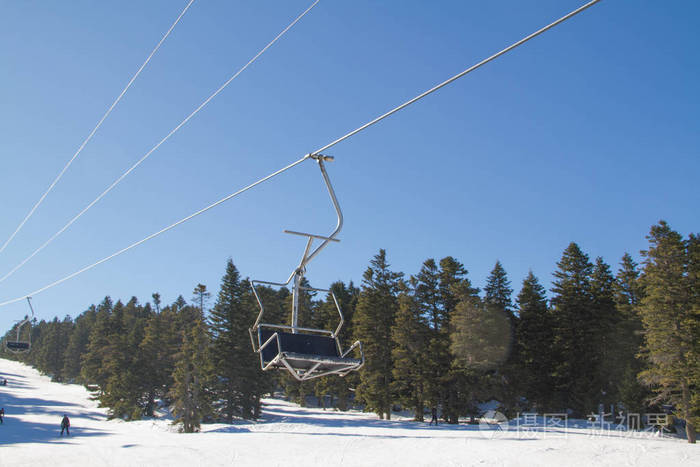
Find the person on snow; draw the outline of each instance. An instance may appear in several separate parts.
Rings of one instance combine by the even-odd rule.
[[[432,424],[434,421],[436,426],[438,425],[437,408],[436,407],[432,407],[431,412],[432,417],[430,422],[429,425],[433,425]]]
[[[65,429],[67,435],[70,436],[70,430],[69,432],[70,425],[70,421],[66,414],[65,413],[61,422],[61,435],[62,437]]]
[[[0,424],[4,424],[4,419],[5,413],[4,408],[0,408]]]

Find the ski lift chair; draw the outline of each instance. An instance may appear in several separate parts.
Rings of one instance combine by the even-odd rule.
[[[302,381],[332,374],[344,376],[363,367],[364,357],[361,341],[356,341],[344,352],[338,337],[344,323],[344,318],[336,297],[331,290],[304,287],[301,285],[308,263],[324,248],[331,242],[339,242],[336,236],[342,228],[343,217],[324,165],[324,161],[332,161],[333,157],[310,153],[308,157],[317,161],[337,215],[337,226],[329,237],[299,232],[284,230],[289,234],[307,237],[307,243],[301,260],[298,266],[284,283],[251,280],[251,287],[260,309],[259,315],[249,332],[253,349],[259,356],[262,370],[280,369],[289,371],[297,380]],[[314,329],[299,326],[298,320],[299,308],[299,297],[302,290],[326,292],[332,297],[340,318],[339,323],[335,330]],[[261,284],[283,287],[293,283],[292,296],[292,316],[291,325],[262,323],[264,307],[255,286]],[[314,240],[319,240],[323,242],[312,251]],[[356,350],[359,354],[359,358],[351,356]]]
[[[23,353],[29,351],[31,347],[31,329],[27,336],[26,340],[21,339],[21,333],[22,327],[26,324],[30,324],[31,328],[31,322],[34,316],[34,311],[31,302],[31,297],[26,297],[31,311],[31,317],[27,317],[19,322],[17,326],[16,340],[6,340],[6,349],[14,353]]]

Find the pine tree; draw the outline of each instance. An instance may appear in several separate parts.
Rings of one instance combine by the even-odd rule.
[[[110,417],[116,417],[130,420],[140,419],[144,413],[143,394],[144,396],[143,377],[144,366],[139,346],[143,339],[144,318],[142,309],[134,296],[125,306],[120,300],[115,303],[110,320],[110,324],[106,347],[102,361],[103,370],[107,376],[100,399],[101,404],[110,408]]]
[[[157,293],[153,293],[152,296],[154,304],[156,311],[156,313],[160,313],[161,310],[160,309],[161,299],[160,294],[156,292]]]
[[[521,386],[524,390],[525,397],[537,407],[547,410],[551,394],[551,385],[550,376],[553,370],[552,366],[551,343],[553,339],[553,327],[552,318],[548,310],[546,292],[532,271],[528,272],[517,299],[519,320],[516,327],[515,334],[516,347],[515,351],[518,367],[522,370],[521,377]]]
[[[468,272],[463,265],[453,257],[448,256],[441,259],[439,263],[439,302],[446,325],[441,329],[437,336],[445,361],[447,372],[442,375],[441,382],[443,387],[441,404],[444,418],[451,424],[456,424],[459,420],[459,416],[473,409],[475,387],[478,383],[474,374],[461,368],[455,356],[451,350],[452,318],[455,314],[459,302],[466,297],[477,297],[479,292],[478,288],[473,287],[467,276]]]
[[[152,313],[146,322],[143,339],[139,345],[140,352],[143,356],[143,385],[146,398],[145,414],[153,417],[156,399],[167,400],[173,383],[173,373],[175,365],[174,358],[182,344],[184,333],[189,331],[192,327],[182,325],[173,307],[168,306],[158,313]]]
[[[495,305],[502,309],[509,314],[512,313],[512,301],[511,296],[513,291],[510,286],[511,284],[508,279],[507,274],[500,261],[497,261],[487,280],[487,282],[484,288],[485,296],[484,300],[487,303]]]
[[[63,369],[63,374],[67,382],[82,381],[80,377],[81,369],[81,361],[83,356],[87,351],[90,333],[94,324],[97,311],[94,305],[76,318],[74,327],[70,335],[68,343],[65,351]]]
[[[393,344],[392,357],[394,364],[392,372],[393,378],[392,390],[404,408],[414,410],[414,421],[424,421],[423,413],[426,401],[426,358],[428,351],[429,329],[420,308],[408,290],[404,290],[399,296],[399,307],[394,325],[392,329],[392,338]]]
[[[427,326],[426,348],[424,356],[423,385],[425,389],[425,400],[433,407],[441,406],[443,416],[450,423],[456,423],[465,403],[460,398],[460,393],[466,393],[465,388],[459,385],[465,381],[461,376],[461,372],[453,368],[454,358],[450,350],[451,318],[462,295],[466,294],[476,296],[477,292],[466,277],[467,272],[463,265],[452,257],[446,257],[440,260],[438,267],[433,259],[429,259],[424,262],[419,273],[410,279],[414,289],[414,299]]]
[[[182,431],[189,433],[199,431],[202,420],[211,415],[211,387],[213,383],[211,361],[209,354],[210,339],[203,321],[200,320],[190,329],[185,332],[181,350],[178,355],[174,373],[174,382],[170,395],[173,401],[172,410],[175,417],[174,423],[182,423]]]
[[[619,366],[619,355],[615,353],[617,349],[616,334],[617,328],[621,320],[615,301],[615,280],[609,266],[598,256],[595,263],[591,278],[592,309],[594,314],[591,326],[593,330],[593,336],[589,345],[590,349],[590,358],[594,360],[598,368],[595,379],[597,383],[595,390],[599,391],[602,401],[606,406],[619,401],[615,380],[625,370]]]
[[[640,311],[645,331],[644,352],[651,366],[640,374],[641,380],[652,386],[658,395],[657,400],[671,402],[676,408],[676,415],[685,421],[688,441],[693,444],[696,439],[695,429],[700,413],[700,351],[700,304],[698,300],[698,262],[700,258],[697,237],[692,236],[686,241],[665,222],[652,226],[648,239],[650,244],[648,250],[642,252],[644,259],[644,272],[642,279],[646,292],[641,304]]]
[[[598,394],[595,390],[597,383],[598,362],[591,358],[592,353],[590,346],[595,338],[594,319],[595,317],[591,286],[592,264],[576,243],[571,243],[564,251],[561,260],[557,263],[558,269],[554,274],[555,279],[552,289],[554,295],[551,301],[554,321],[554,337],[552,353],[555,358],[552,380],[555,403],[559,409],[573,409],[576,416],[583,416],[598,405]]]
[[[205,304],[211,296],[211,293],[207,291],[206,285],[200,283],[193,289],[193,295],[194,295],[193,299],[199,306],[200,310],[203,314],[205,310],[204,309]]]
[[[260,412],[262,394],[268,390],[267,379],[259,368],[259,360],[256,354],[251,350],[248,329],[255,320],[256,311],[247,288],[241,281],[239,272],[231,260],[228,260],[226,269],[216,303],[210,314],[213,341],[212,352],[213,366],[218,382],[214,389],[216,402],[214,408],[227,423],[231,423],[235,416],[253,420],[258,417]]]
[[[700,428],[700,386],[698,383],[700,380],[700,236],[695,234],[690,234],[686,243],[687,253],[688,259],[687,274],[690,291],[690,306],[691,310],[690,315],[686,322],[691,324],[691,334],[695,344],[692,348],[690,361],[693,368],[691,378],[697,383],[691,388],[689,388],[690,395],[689,400],[689,410],[690,414],[686,420],[686,429],[687,433],[692,430]],[[695,439],[695,432],[692,436],[688,436],[689,439]],[[688,426],[688,418],[693,426]]]
[[[627,252],[622,258],[615,282],[615,301],[617,309],[620,314],[620,322],[616,329],[615,335],[614,350],[615,357],[612,361],[617,362],[614,369],[618,372],[617,389],[620,400],[628,413],[643,413],[652,394],[647,388],[638,381],[637,374],[647,368],[643,359],[637,358],[643,343],[643,327],[638,308],[644,294],[644,289],[640,280],[640,272],[637,264]]]
[[[479,289],[472,286],[471,282],[467,277],[468,273],[463,264],[450,255],[441,259],[439,263],[439,298],[447,324],[449,325],[451,316],[454,312],[459,302],[467,296],[478,297]]]
[[[56,316],[47,326],[47,330],[42,343],[35,351],[38,355],[37,367],[44,373],[50,375],[53,381],[63,381],[62,371],[64,366],[64,357],[70,333],[72,329],[73,325],[71,318],[67,317],[61,323]]]
[[[412,278],[411,282],[414,288],[414,294],[417,304],[421,309],[421,313],[424,317],[432,330],[438,331],[447,325],[447,318],[440,305],[440,298],[439,281],[440,283],[439,271],[434,259],[430,258],[424,262],[418,274]]]
[[[86,353],[82,356],[81,365],[81,379],[88,387],[96,389],[100,394],[104,390],[108,376],[103,364],[104,359],[108,349],[108,337],[111,332],[111,319],[113,304],[110,297],[105,297],[105,299],[98,305],[95,318],[95,322],[90,333]]]
[[[424,344],[421,350],[421,367],[416,370],[421,380],[414,383],[421,386],[421,392],[425,401],[431,407],[442,406],[442,413],[446,413],[445,406],[449,396],[448,391],[449,374],[451,367],[452,360],[449,349],[448,327],[449,317],[442,306],[440,294],[440,272],[434,259],[430,258],[424,262],[418,274],[411,277],[410,282],[413,288],[413,301],[409,306],[416,308],[417,318],[422,319],[415,325],[420,327],[421,322],[425,322],[425,333]],[[403,320],[410,318],[404,313]]]
[[[390,419],[392,402],[391,391],[392,375],[391,332],[398,307],[397,294],[402,273],[390,271],[386,256],[386,251],[382,249],[373,258],[363,276],[363,283],[354,317],[354,328],[355,338],[363,342],[366,363],[360,372],[360,382],[357,388],[356,397],[365,403],[367,409],[373,411],[382,418]]]
[[[644,289],[642,284],[639,280],[640,274],[637,264],[629,254],[625,253],[621,259],[620,268],[616,277],[616,286],[615,300],[621,312],[625,315],[636,315],[635,307],[639,305],[644,294]]]
[[[522,376],[516,362],[516,356],[513,351],[514,333],[517,323],[517,317],[513,309],[511,283],[501,263],[497,261],[486,282],[484,289],[485,294],[484,301],[489,307],[499,310],[508,317],[510,325],[510,333],[503,337],[508,348],[506,360],[498,367],[490,379],[493,385],[494,397],[502,403],[501,409],[508,413],[515,413],[519,411],[522,390],[519,386],[522,381]]]

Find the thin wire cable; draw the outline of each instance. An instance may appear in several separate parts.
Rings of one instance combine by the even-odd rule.
[[[79,147],[48,188],[34,205],[15,230],[0,248],[0,253],[2,253],[24,226],[65,173],[95,134],[112,111],[121,100],[131,86],[176,26],[195,0],[190,0],[180,14],[143,63],[124,88]]]
[[[0,307],[23,300],[28,296],[32,296],[51,288],[79,275],[157,236],[227,201],[299,164],[313,155],[325,150],[359,132],[431,93],[455,80],[481,65],[488,62],[560,23],[600,1],[594,0],[521,40],[474,66],[423,93],[389,112],[388,112],[329,144],[310,154],[235,192],[200,210],[143,239],[69,275],[23,296],[0,303]]]
[[[302,158],[262,178],[227,196],[164,228],[114,253],[67,276],[21,297],[0,303],[0,307],[23,300],[28,296],[33,296],[62,283],[83,273],[150,240],[207,211],[223,203],[292,168],[309,158],[309,154]]]
[[[204,101],[179,124],[173,129],[141,158],[119,177],[104,191],[32,253],[13,268],[10,271],[0,278],[0,283],[11,276],[51,243],[104,197],[143,162],[164,143],[220,93],[235,79],[288,31],[312,9],[321,0],[315,0],[306,10],[297,17],[271,41],[212,94]]]
[[[387,112],[379,116],[347,134],[316,150],[313,154],[318,154],[330,148],[401,110],[471,72],[510,51],[583,11],[602,0],[593,0],[580,7],[555,21],[509,46],[474,65],[448,79],[430,89]]]

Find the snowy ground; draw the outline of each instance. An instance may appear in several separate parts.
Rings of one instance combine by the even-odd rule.
[[[241,422],[234,425],[205,425],[203,434],[178,434],[166,420],[130,422],[107,421],[104,410],[97,407],[82,386],[53,383],[30,368],[19,363],[0,359],[0,378],[7,378],[8,386],[0,386],[0,406],[6,409],[6,421],[0,428],[0,466],[122,465],[202,466],[221,465],[250,466],[423,465],[427,466],[488,465],[540,466],[641,465],[700,465],[700,447],[675,438],[662,438],[621,433],[591,434],[589,429],[570,427],[565,430],[550,427],[520,432],[511,427],[504,430],[482,430],[477,426],[448,426],[430,427],[405,420],[381,421],[369,414],[336,412],[302,408],[280,400],[265,400],[264,420],[256,423]],[[61,438],[59,425],[63,412],[72,420],[71,438]]]

